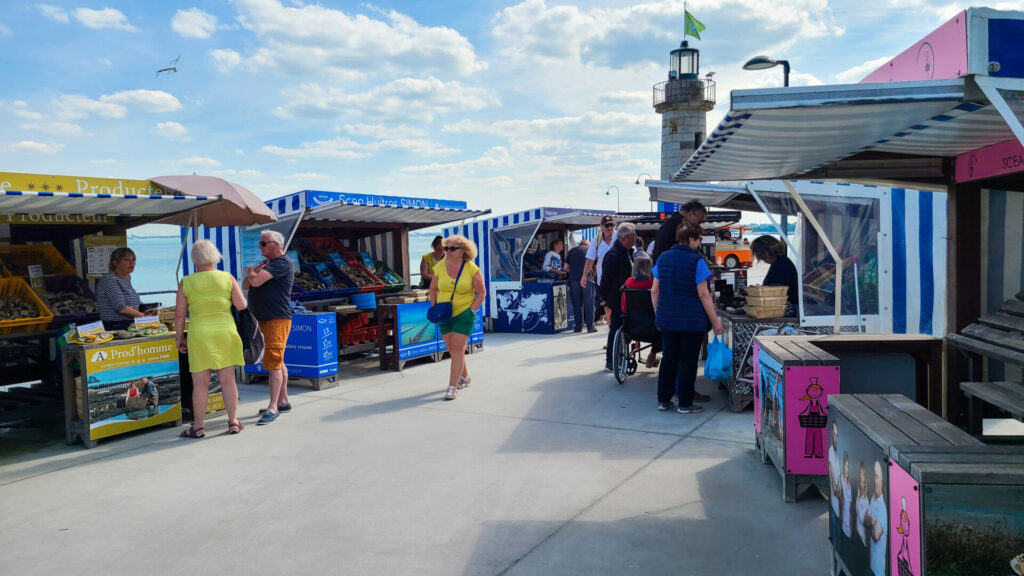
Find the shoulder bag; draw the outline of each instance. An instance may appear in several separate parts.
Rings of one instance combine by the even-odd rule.
[[[455,292],[465,264],[464,260],[453,285],[453,289],[451,298],[449,302],[439,302],[432,306],[427,311],[427,319],[434,324],[442,324],[451,320],[453,312],[453,303]]]

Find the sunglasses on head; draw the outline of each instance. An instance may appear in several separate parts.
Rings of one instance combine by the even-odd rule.
[[[444,246],[444,251],[449,252],[453,252],[458,250],[462,248],[458,246],[446,246],[445,248]]]
[[[259,245],[261,248],[264,247],[269,244],[277,244],[277,242],[275,241],[261,241],[260,240]]]
[[[603,225],[605,227],[613,227],[616,225],[612,222],[608,222]]]

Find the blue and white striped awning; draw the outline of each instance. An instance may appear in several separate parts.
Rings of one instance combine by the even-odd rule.
[[[466,220],[489,214],[491,210],[478,210],[422,207],[376,206],[352,203],[343,200],[317,206],[309,211],[303,220],[335,221],[369,223],[394,223],[408,225],[410,230],[429,227],[457,221]]]
[[[221,201],[221,196],[216,196],[124,195],[3,190],[0,196],[0,212],[8,214],[75,215],[105,216],[112,218],[146,219],[155,220],[174,214]]]
[[[921,157],[947,158],[1014,138],[1013,122],[1024,116],[1024,106],[1020,99],[1006,99],[1008,114],[999,108],[981,80],[968,77],[954,80],[800,87],[738,91],[732,93],[731,110],[706,140],[673,176],[673,181],[731,181],[799,177],[864,152],[876,152]]]

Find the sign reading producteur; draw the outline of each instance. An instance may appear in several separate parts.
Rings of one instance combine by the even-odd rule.
[[[115,220],[109,216],[88,214],[77,215],[59,214],[0,214],[0,223],[11,224],[58,224],[65,225],[88,224],[112,224]]]
[[[161,195],[165,192],[158,186],[147,180],[133,180],[51,175],[0,172],[0,192],[8,190],[27,192],[43,192],[122,195]]]

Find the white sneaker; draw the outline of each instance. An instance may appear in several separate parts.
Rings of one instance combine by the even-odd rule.
[[[452,400],[456,399],[457,393],[457,388],[454,386],[448,386],[446,393],[443,399],[447,401],[448,400]]]
[[[457,389],[462,389],[468,387],[471,383],[471,377],[460,377],[458,381]]]

